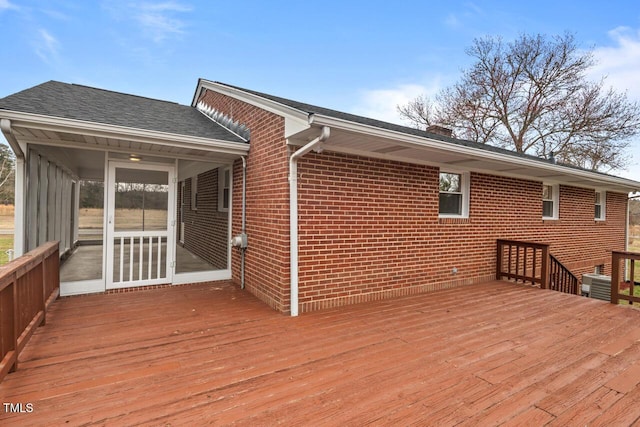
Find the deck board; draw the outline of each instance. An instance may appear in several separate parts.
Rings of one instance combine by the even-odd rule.
[[[629,424],[640,421],[640,311],[599,301],[502,282],[488,283],[310,313],[292,318],[274,312],[252,296],[225,282],[156,289],[136,292],[65,298],[54,302],[45,326],[38,329],[20,357],[20,368],[0,383],[0,401],[33,404],[33,413],[0,413],[0,425],[198,425],[206,422],[216,425],[428,425],[600,425]]]

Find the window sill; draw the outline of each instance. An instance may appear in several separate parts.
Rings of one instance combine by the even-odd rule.
[[[439,216],[439,223],[442,224],[465,224],[470,223],[470,221],[469,217],[457,216]]]

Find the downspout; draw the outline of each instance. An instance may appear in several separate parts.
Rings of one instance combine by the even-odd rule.
[[[14,232],[13,257],[21,256],[24,252],[25,240],[25,204],[26,182],[26,173],[25,154],[15,136],[13,132],[11,121],[8,119],[0,119],[0,128],[16,157],[15,169],[14,200],[15,211],[14,216]]]
[[[242,235],[246,236],[246,168],[247,166],[246,157],[242,155],[243,169],[242,196],[242,220],[241,231]],[[245,259],[246,247],[241,249],[241,289],[245,289]]]
[[[290,204],[290,301],[290,307],[291,317],[298,316],[298,289],[299,285],[298,268],[298,207],[297,174],[297,161],[311,150],[319,148],[320,145],[330,137],[330,127],[324,126],[321,131],[320,135],[296,151],[290,156],[289,163]]]

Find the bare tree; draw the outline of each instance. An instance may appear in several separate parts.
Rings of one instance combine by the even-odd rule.
[[[420,95],[402,107],[397,105],[397,109],[400,114],[411,123],[411,125],[417,128],[427,128],[432,125],[437,124],[436,121],[437,112],[434,103],[425,95]]]
[[[459,82],[441,92],[434,101],[422,96],[404,106],[397,107],[400,114],[414,125],[422,126],[437,123],[451,128],[457,137],[545,157],[553,155],[559,161],[595,170],[619,168],[626,164],[625,150],[629,139],[640,132],[640,104],[628,100],[625,93],[618,93],[604,86],[605,81],[593,82],[587,78],[587,72],[595,63],[592,52],[578,49],[572,34],[554,37],[522,35],[513,42],[505,44],[501,38],[489,37],[475,40],[467,52],[475,61],[471,68],[464,71]]]
[[[0,203],[9,204],[14,204],[14,194],[15,160],[13,153],[9,147],[3,144],[0,144]]]

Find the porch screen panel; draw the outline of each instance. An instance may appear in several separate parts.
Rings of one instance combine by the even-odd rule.
[[[66,219],[73,231],[69,233],[69,237],[71,245],[78,239],[78,247],[69,258],[61,267],[61,282],[73,282],[103,279],[104,263],[103,247],[104,225],[104,213],[103,209],[104,195],[104,183],[100,181],[87,180],[79,179],[74,186],[74,181],[70,180],[71,187],[69,204],[71,213]]]
[[[39,156],[36,152],[31,151],[29,156],[28,171],[27,194],[26,229],[26,247],[27,251],[35,249],[38,244],[38,210],[39,180]]]
[[[212,168],[206,171],[207,165],[201,165],[197,168],[205,171],[197,174],[198,190],[198,211],[188,209],[192,193],[191,189],[194,179],[185,179],[182,193],[183,201],[177,208],[185,207],[180,212],[180,230],[181,244],[176,246],[176,273],[193,273],[224,270],[228,268],[229,244],[230,237],[229,228],[229,206],[232,183],[230,173],[231,167]]]
[[[62,205],[63,201],[63,171],[58,167],[56,167],[56,206],[55,215],[56,219],[55,224],[55,239],[59,241],[60,252],[62,253],[64,249],[63,244],[61,237],[63,228],[63,219],[62,217],[63,209]]]
[[[70,234],[71,208],[71,177],[67,173],[63,172],[62,203],[62,219],[61,240],[65,252],[71,248]]]
[[[49,225],[48,204],[48,196],[49,192],[48,188],[49,178],[48,171],[49,167],[49,163],[47,159],[41,157],[40,161],[39,184],[39,214],[38,245],[40,245],[48,241],[48,229]]]
[[[47,241],[55,240],[55,225],[56,217],[55,213],[56,207],[56,168],[54,164],[50,163],[48,168],[47,205],[48,224],[47,231]]]

